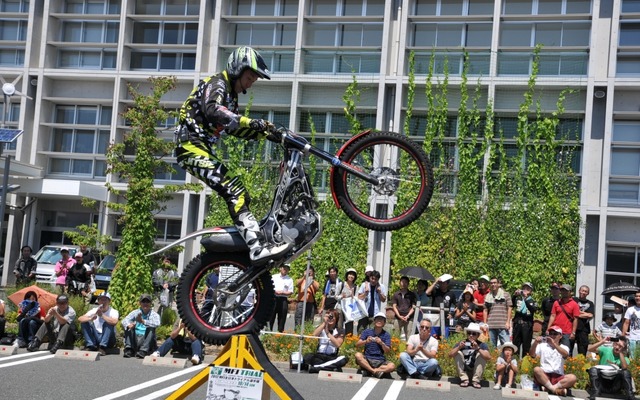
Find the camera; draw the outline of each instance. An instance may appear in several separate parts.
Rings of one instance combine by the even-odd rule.
[[[618,342],[619,340],[619,338],[617,337],[613,337],[608,339],[612,342]]]
[[[472,345],[470,341],[466,341],[465,344],[466,347],[471,347],[471,345]]]
[[[544,342],[547,342],[548,338],[547,336],[544,336],[540,339]]]

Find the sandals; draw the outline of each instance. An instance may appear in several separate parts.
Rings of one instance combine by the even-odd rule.
[[[469,382],[467,381],[463,381],[460,383],[460,387],[467,387],[469,386]]]
[[[554,390],[555,394],[559,396],[566,397],[567,395],[567,389],[563,388],[557,388],[555,391]]]
[[[473,381],[472,386],[477,389],[481,389],[482,386],[481,385],[479,382],[474,382]]]

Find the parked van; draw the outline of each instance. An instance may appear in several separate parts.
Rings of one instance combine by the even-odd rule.
[[[69,249],[70,256],[73,257],[78,250],[79,252],[79,247],[75,246],[59,245],[45,245],[36,253],[34,257],[37,262],[36,277],[36,282],[54,284],[56,279],[55,272],[55,265],[62,257],[60,250],[63,246]]]

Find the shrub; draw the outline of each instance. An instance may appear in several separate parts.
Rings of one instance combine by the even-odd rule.
[[[166,326],[173,327],[173,323],[174,324],[177,317],[177,313],[173,309],[169,308],[165,308],[162,313],[161,316],[161,324],[162,326]]]

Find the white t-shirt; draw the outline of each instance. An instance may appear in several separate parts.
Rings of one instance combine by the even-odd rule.
[[[625,313],[625,317],[629,322],[629,328],[627,334],[629,340],[640,340],[640,307],[634,306],[628,308]]]
[[[407,344],[413,345],[413,348],[417,348],[424,347],[425,350],[429,352],[433,351],[437,351],[439,343],[434,337],[429,337],[424,345],[420,338],[420,334],[415,334],[408,337]],[[424,361],[430,359],[422,351],[418,351],[414,356],[414,360],[419,360]]]
[[[325,330],[323,329],[318,337],[320,337],[317,352],[323,354],[327,354],[332,355],[338,353],[338,347],[334,346],[330,339],[328,337]],[[339,335],[342,332],[335,328],[334,327],[332,334],[334,337]]]
[[[557,350],[546,343],[540,343],[536,348],[535,356],[540,356],[540,366],[545,373],[554,373],[564,375],[564,361],[562,356]],[[560,345],[565,351],[570,352],[568,346],[564,345]]]
[[[97,332],[102,334],[103,330],[103,325],[105,322],[102,317],[99,317],[92,321],[91,321],[94,325]],[[115,318],[117,321],[119,318],[119,312],[111,307],[105,312],[102,313],[108,317]],[[97,307],[88,311],[85,315],[88,317],[93,317],[97,313],[98,307]]]
[[[294,285],[292,278],[287,275],[283,276],[280,274],[276,274],[271,276],[273,281],[275,291],[282,291],[286,292],[293,293],[293,289]],[[288,295],[277,294],[276,296],[288,297]]]

